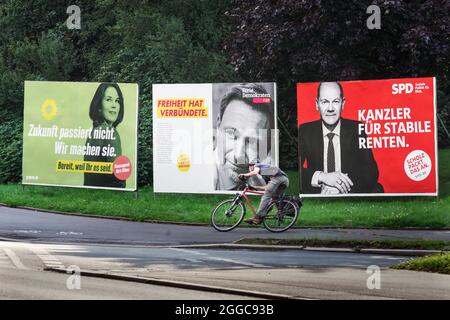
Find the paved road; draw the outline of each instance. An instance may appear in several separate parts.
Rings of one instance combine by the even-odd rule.
[[[386,267],[409,259],[409,257],[367,254],[358,254],[343,252],[325,252],[294,250],[272,251],[265,251],[213,249],[197,249],[172,247],[156,248],[130,246],[98,245],[46,244],[0,241],[0,249],[4,249],[6,256],[10,257],[9,252],[18,252],[25,264],[41,268],[43,262],[45,266],[59,266],[78,265],[81,269],[92,270],[118,270],[122,269],[133,270],[176,270],[206,268],[211,269],[256,268],[293,268],[316,267],[354,267],[364,269],[371,265],[377,265],[381,267]]]
[[[446,275],[393,270],[387,268],[392,264],[409,259],[405,257],[351,253],[296,251],[292,250],[276,251],[225,250],[175,247],[182,244],[228,243],[246,237],[312,238],[331,239],[450,239],[450,231],[407,231],[354,229],[350,230],[334,229],[317,230],[303,229],[290,230],[282,234],[272,234],[262,228],[240,228],[228,233],[220,233],[209,227],[201,227],[133,222],[63,215],[28,210],[0,207],[0,237],[21,241],[0,241],[0,271],[9,270],[1,276],[0,297],[9,298],[69,298],[81,297],[76,293],[64,291],[66,275],[49,275],[43,267],[62,268],[75,265],[86,271],[130,275],[247,290],[253,290],[296,297],[331,299],[450,299],[450,277]],[[125,283],[120,291],[107,294],[101,293],[113,289],[114,284],[98,279],[88,279],[86,289],[81,295],[86,298],[93,297],[104,298],[125,297],[134,298],[134,283],[127,292]],[[367,266],[375,265],[381,268],[381,290],[371,290],[367,289]],[[191,296],[196,299],[221,297],[194,291]],[[178,297],[173,291],[163,291],[163,297],[169,299]],[[145,293],[140,297],[157,298],[153,293]],[[48,285],[41,283],[48,280]]]
[[[46,242],[87,243],[120,244],[164,245],[219,243],[228,243],[243,238],[305,238],[328,239],[368,239],[372,240],[389,239],[421,239],[450,240],[450,230],[433,231],[429,230],[382,230],[350,229],[293,229],[281,234],[273,234],[262,228],[239,228],[227,233],[218,232],[210,227],[146,223],[63,215],[36,211],[4,207],[0,207],[0,237]]]
[[[147,294],[143,286],[139,285],[135,294],[132,289],[127,290],[126,284],[118,284],[119,292],[108,292],[113,284],[103,283],[101,279],[87,279],[87,286],[83,286],[82,292],[75,293],[67,290],[65,286],[67,275],[48,275],[48,271],[42,271],[44,267],[65,269],[74,265],[85,271],[145,277],[155,279],[186,282],[196,284],[255,291],[305,298],[338,299],[450,299],[450,276],[406,271],[391,270],[387,266],[409,259],[405,257],[351,253],[311,252],[288,250],[279,252],[269,251],[189,249],[185,248],[154,248],[120,245],[84,245],[29,243],[0,241],[0,273],[7,269],[13,269],[0,278],[0,297],[19,298],[47,298],[60,297],[70,299],[82,296],[88,298],[109,298],[120,297],[133,298],[138,296],[142,298],[178,298],[176,292],[162,288],[160,297],[154,291],[153,286]],[[367,286],[367,266],[380,266],[381,286],[380,290],[369,290]],[[220,296],[204,294],[195,292],[189,295],[193,299],[221,299]],[[134,288],[134,284],[128,284],[128,288]],[[48,285],[42,282],[49,280]]]

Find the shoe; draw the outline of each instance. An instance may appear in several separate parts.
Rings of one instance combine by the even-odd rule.
[[[251,224],[255,224],[257,225],[262,223],[263,219],[259,218],[255,217],[257,218],[249,218],[244,220],[244,222]]]

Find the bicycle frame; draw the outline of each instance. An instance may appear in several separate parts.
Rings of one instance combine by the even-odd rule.
[[[251,190],[247,185],[246,188],[241,192],[243,193],[238,194],[240,199],[244,198],[247,204],[250,208],[254,216],[256,217],[256,211],[254,207],[252,205],[250,201],[247,196],[247,193],[252,194],[260,195],[264,195],[264,191]]]

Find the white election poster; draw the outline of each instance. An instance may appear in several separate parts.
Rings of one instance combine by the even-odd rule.
[[[153,84],[153,160],[154,192],[203,193],[228,193],[243,187],[243,182],[237,178],[239,174],[248,172],[248,163],[256,161],[278,165],[278,136],[276,118],[276,85],[272,83],[225,83],[221,84]],[[261,177],[255,177],[250,182],[253,186],[266,184]]]

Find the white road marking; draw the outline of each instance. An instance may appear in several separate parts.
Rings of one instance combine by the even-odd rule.
[[[14,233],[18,233],[33,234],[37,234],[43,232],[40,230],[14,230]]]
[[[19,258],[11,249],[5,248],[4,251],[16,268],[23,270],[28,270],[28,268],[24,266],[20,259]]]
[[[89,252],[89,250],[80,246],[74,245],[64,245],[56,244],[58,245],[53,244],[43,245],[38,244],[34,244],[34,247],[38,249],[41,248],[45,250],[47,250],[58,253],[85,253]]]
[[[37,257],[39,257],[46,267],[57,268],[65,269],[65,267],[61,261],[49,253],[41,246],[39,247],[32,247],[29,249],[35,253]]]
[[[215,257],[208,256],[209,259],[214,260],[231,263],[238,264],[251,267],[258,267],[262,268],[267,267],[264,265],[241,261],[230,259]]]
[[[70,232],[72,231],[66,232],[62,231],[55,234],[60,235],[83,235],[83,233],[77,232]]]
[[[231,259],[212,256],[206,253],[200,252],[194,251],[196,250],[192,250],[177,248],[168,248],[175,251],[184,252],[190,254],[194,254],[202,256],[206,258],[206,259],[224,262],[246,266],[253,267],[258,267],[262,268],[267,266],[264,265],[242,261]]]
[[[377,256],[373,255],[369,258],[373,259],[377,259],[394,260],[402,260],[402,258],[390,256],[385,256],[381,255]]]
[[[0,266],[5,267],[12,267],[11,264],[11,262],[7,255],[4,253],[3,249],[0,249]]]
[[[39,244],[16,242],[8,242],[0,241],[0,246],[7,246],[14,249],[17,248],[23,249],[24,248],[29,250],[35,254],[42,262],[46,267],[57,268],[65,269],[65,265],[56,257],[49,253],[49,250],[53,252],[64,252],[79,253],[88,252],[88,250],[76,245],[69,245],[47,244]],[[14,253],[11,249],[4,249],[8,256],[11,261],[19,268],[25,267],[21,263],[19,259]],[[1,254],[1,248],[0,251]]]
[[[207,254],[205,253],[199,252],[192,250],[188,249],[176,248],[168,248],[171,250],[176,251],[183,252],[191,254],[201,255],[203,256],[207,256]]]

